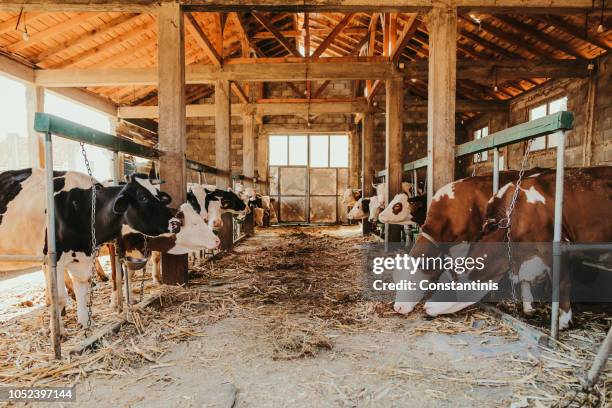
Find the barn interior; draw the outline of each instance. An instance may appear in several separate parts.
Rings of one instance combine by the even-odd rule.
[[[455,147],[565,110],[573,114],[573,126],[565,132],[565,167],[585,167],[612,164],[612,7],[606,0],[457,0],[335,1],[156,1],[0,0],[0,75],[25,86],[26,135],[0,134],[0,170],[45,166],[44,134],[36,130],[36,112],[53,113],[54,98],[64,98],[108,117],[109,134],[136,144],[93,167],[108,167],[117,178],[152,169],[166,182],[160,187],[177,203],[185,202],[188,184],[210,184],[222,188],[250,187],[273,199],[277,219],[261,228],[224,214],[220,251],[188,257],[162,254],[163,286],[154,286],[144,274],[131,284],[144,289],[138,304],[117,312],[107,304],[113,287],[101,281],[94,287],[94,327],[86,333],[76,325],[74,309],[68,307],[62,360],[53,360],[49,333],[39,330],[48,320],[39,269],[0,274],[0,384],[5,385],[83,385],[81,407],[111,402],[118,405],[186,406],[499,406],[603,406],[610,401],[612,370],[604,371],[595,393],[581,393],[576,370],[588,368],[610,325],[610,314],[587,308],[548,348],[538,344],[515,318],[474,307],[455,315],[430,320],[420,311],[407,317],[397,315],[390,304],[362,298],[360,245],[380,242],[369,226],[348,220],[342,194],[347,189],[361,189],[364,198],[375,194],[374,183],[386,182],[388,198],[400,192],[403,180],[421,186],[430,195],[449,182],[468,176],[526,167],[555,168],[558,141],[550,135],[456,158]],[[401,241],[400,230],[387,227],[386,241]],[[529,323],[547,333],[547,308],[541,320]],[[63,118],[81,125],[79,116]]]

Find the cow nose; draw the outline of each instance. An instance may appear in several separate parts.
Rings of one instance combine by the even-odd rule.
[[[181,231],[181,222],[178,220],[172,219],[174,220],[170,220],[169,225],[170,232],[174,233],[175,234]]]
[[[220,228],[224,225],[223,224],[222,220],[215,220],[213,223],[213,227],[216,228]]]

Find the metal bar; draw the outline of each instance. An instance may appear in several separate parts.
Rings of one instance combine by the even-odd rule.
[[[53,170],[52,141],[52,134],[49,132],[45,132],[45,141],[44,145],[45,157],[46,192],[47,210],[47,253],[48,283],[51,296],[50,314],[51,324],[51,343],[54,353],[55,359],[61,359],[60,320],[57,269],[56,234],[54,193]]]
[[[155,149],[136,143],[132,141],[96,130],[70,121],[50,114],[35,112],[34,130],[38,132],[54,134],[69,139],[100,147],[117,152],[120,152],[144,158],[155,158],[160,156],[161,152]]]
[[[558,137],[556,168],[555,197],[554,223],[553,244],[553,279],[551,321],[551,335],[554,339],[558,339],[559,296],[559,292],[562,255],[560,248],[562,229],[563,196],[564,166],[565,136],[565,130],[556,136]]]
[[[493,194],[497,193],[499,189],[499,149],[494,147],[493,152]]]
[[[428,166],[428,160],[426,156],[422,158],[409,163],[404,164],[404,171],[407,171],[414,170]]]

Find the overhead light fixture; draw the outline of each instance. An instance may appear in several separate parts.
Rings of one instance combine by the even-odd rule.
[[[23,7],[21,9],[16,23],[15,30],[20,31],[19,29],[19,25],[21,21],[21,20],[23,16],[23,26],[24,28],[22,32],[22,39],[27,42],[30,38],[29,34],[27,30],[26,18]]]
[[[600,23],[598,26],[596,31],[600,34],[604,32],[604,28],[603,24]]]
[[[29,41],[30,37],[28,32],[27,31],[27,26],[22,33],[22,37],[25,42]]]
[[[371,104],[375,107],[379,106],[378,105],[378,102],[375,101]]]
[[[400,62],[398,65],[399,69],[404,69],[405,65],[403,62]]]
[[[416,83],[417,81],[417,79],[413,77],[414,78],[412,78],[409,80],[413,83]]]

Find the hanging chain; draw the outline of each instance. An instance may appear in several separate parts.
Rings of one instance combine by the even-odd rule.
[[[499,228],[506,228],[507,257],[508,257],[510,275],[514,275],[515,265],[512,254],[511,239],[511,217],[514,210],[524,175],[530,152],[533,139],[530,139],[527,143],[526,150],[523,156],[520,169],[511,201],[506,211],[506,217],[498,223]],[[516,302],[516,296],[514,283],[511,278],[510,286],[511,284],[513,302]]]
[[[90,221],[91,239],[91,260],[90,277],[92,284],[95,282],[95,265],[99,252],[99,248],[96,241],[95,227],[96,211],[96,182],[93,176],[90,163],[87,156],[84,143],[82,141],[80,144],[81,149],[81,153],[83,157],[87,172],[92,184],[91,205],[91,217]],[[86,332],[91,327],[92,317],[93,295],[93,287],[90,287],[88,302],[87,306],[88,310],[88,319],[86,328]]]
[[[478,164],[480,162],[481,158],[481,153],[479,152],[475,154],[473,170],[472,171],[472,177],[476,176]]]
[[[143,269],[141,282],[140,287],[140,297],[139,302],[140,304],[143,300],[144,290],[144,286],[146,271],[147,266],[148,262],[144,265]],[[144,248],[143,257],[148,260],[148,252],[147,239],[146,235],[143,234],[144,244]]]

